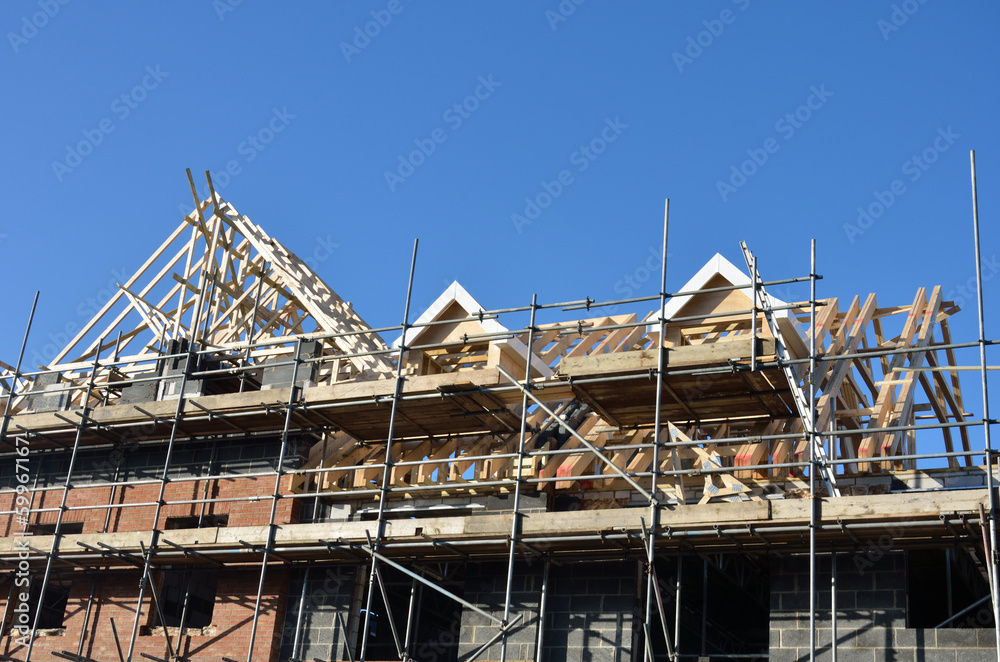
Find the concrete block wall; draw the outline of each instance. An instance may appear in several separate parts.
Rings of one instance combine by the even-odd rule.
[[[937,629],[907,627],[906,557],[904,552],[886,552],[876,559],[863,552],[839,554],[837,562],[837,657],[842,662],[881,662],[888,659],[897,662],[971,662],[981,660],[996,660],[995,641],[992,629],[972,628],[949,628]],[[771,606],[770,662],[803,662],[809,659],[809,557],[802,555],[773,559],[771,563]],[[832,622],[830,604],[830,557],[818,558],[818,594],[817,629],[818,661],[831,660]]]
[[[537,635],[539,602],[542,577],[542,562],[536,561],[530,564],[520,561],[515,563],[514,579],[512,589],[511,619],[521,616],[521,620],[508,638],[507,651],[507,661],[533,660]],[[503,619],[507,572],[507,564],[504,560],[467,564],[464,599],[478,606],[496,618]],[[498,630],[496,624],[477,612],[463,607],[459,637],[459,658],[465,657],[494,636]],[[495,644],[482,653],[477,659],[487,661],[500,659],[500,644]]]
[[[318,566],[310,569],[308,575],[304,569],[296,570],[291,577],[283,627],[279,660],[288,660],[292,658],[301,597],[304,581],[306,590],[303,606],[297,660],[344,660],[344,637],[343,628],[350,628],[352,600],[358,566]],[[341,626],[337,623],[338,616]]]
[[[62,382],[60,373],[45,373],[34,378],[25,405],[25,411],[32,412],[64,411],[69,405],[72,394],[68,389],[68,384]]]
[[[265,360],[261,380],[261,390],[280,389],[288,390],[291,384],[293,373],[296,377],[296,386],[307,387],[315,386],[320,364],[313,362],[300,363],[297,368],[293,363],[294,355],[287,355]],[[322,353],[322,344],[317,341],[306,341],[301,344],[300,359],[307,359],[319,357]]]
[[[211,626],[187,635],[181,639],[180,652],[191,662],[218,662],[223,656],[235,659],[246,659],[259,578],[259,567],[221,569]],[[127,650],[134,620],[140,573],[136,569],[101,571],[97,582],[82,655],[99,660],[119,659],[110,621],[113,617],[123,652]],[[287,570],[273,567],[266,578],[253,655],[254,661],[273,662],[277,660],[282,631],[279,625],[284,622],[285,599],[289,582]],[[76,652],[93,580],[92,573],[75,573],[70,580],[70,590],[63,633],[37,637],[31,659],[45,660],[59,659],[51,653],[63,651]],[[168,656],[162,629],[148,629],[152,601],[147,590],[139,621],[141,625],[132,659],[141,659],[142,652],[163,659]],[[23,657],[26,647],[17,644],[17,638],[5,633],[0,638],[0,653],[17,658]],[[7,583],[0,583],[0,613],[9,592]],[[176,629],[170,628],[172,643],[176,642]]]
[[[550,568],[550,583],[542,660],[546,662],[629,662],[632,658],[633,642],[640,642],[642,637],[636,635],[634,628],[641,625],[641,589],[638,578],[636,561],[608,561],[568,563]]]
[[[632,659],[631,651],[637,618],[639,587],[637,581],[637,564],[633,561],[580,561],[551,566],[550,570],[542,655],[540,659],[546,662],[627,662]],[[543,570],[541,561],[519,561],[515,566],[512,599],[511,618],[522,615],[522,620],[508,639],[507,660],[534,660],[539,626],[538,618]],[[498,618],[502,618],[506,576],[506,562],[468,564],[465,597]],[[460,658],[476,649],[497,633],[497,627],[483,616],[467,608],[462,613],[459,653]],[[479,657],[483,660],[499,660],[500,644],[494,644]]]
[[[895,471],[890,474],[875,474],[838,477],[838,486],[843,488],[844,492],[849,495],[882,494],[917,489],[957,489],[973,487],[982,487],[986,485],[986,473],[983,467],[970,467],[968,468],[935,468],[901,471]]]

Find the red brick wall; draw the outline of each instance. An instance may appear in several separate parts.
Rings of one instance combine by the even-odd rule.
[[[213,620],[214,635],[186,635],[181,646],[191,661],[209,660],[218,662],[222,655],[241,661],[246,659],[261,566],[250,565],[222,569]],[[98,660],[118,660],[109,618],[114,618],[123,649],[126,653],[135,616],[140,572],[131,569],[100,571],[83,653]],[[239,501],[207,504],[206,515],[229,515],[228,527],[265,525],[269,519],[274,476],[209,481],[209,498],[239,497]],[[273,566],[268,570],[253,657],[253,661],[277,661],[288,583],[287,571]],[[77,572],[72,580],[65,622],[66,636],[38,637],[32,655],[33,660],[58,660],[49,653],[56,651],[76,652],[94,571]],[[67,506],[97,505],[101,508],[66,512],[63,522],[84,522],[83,534],[103,533],[111,487],[79,487],[69,491]],[[155,505],[111,510],[110,532],[145,531],[152,529]],[[159,492],[159,482],[116,488],[114,503],[156,502]],[[206,481],[167,483],[165,500],[202,498]],[[138,635],[133,660],[140,660],[141,651],[162,658],[167,658],[163,635]],[[199,515],[201,504],[163,506],[158,527],[163,528],[168,517]],[[274,521],[279,524],[292,522],[298,511],[296,499],[280,499]],[[62,489],[36,493],[33,508],[58,508],[62,498]],[[14,645],[15,637],[1,636],[0,649],[5,655],[23,654],[25,648]],[[0,531],[4,537],[22,529],[11,514],[0,519]],[[32,514],[31,523],[55,523],[58,511]],[[147,588],[140,627],[148,624],[152,598]],[[0,580],[0,614],[5,609],[10,584]],[[0,495],[0,508],[13,509],[15,494]],[[291,477],[282,479],[282,491],[287,491]],[[259,501],[250,501],[248,497],[260,497]]]
[[[16,521],[14,515],[4,515],[0,517],[0,536],[5,537],[11,536],[14,532],[18,532],[22,530],[22,526]],[[15,504],[16,494],[11,492],[0,494],[0,510],[7,511],[15,510]]]
[[[123,651],[127,652],[136,613],[140,572],[132,569],[73,571],[65,620],[65,636],[38,637],[31,660],[58,660],[52,653],[62,651],[76,652],[94,576],[98,578],[82,655],[105,661],[118,660],[110,622],[114,619]],[[211,629],[184,636],[181,648],[188,660],[218,662],[224,656],[243,662],[247,656],[261,566],[253,564],[221,568]],[[154,503],[159,495],[160,481],[114,487],[84,483],[68,492],[67,507],[97,506],[93,508],[66,511],[62,522],[83,522],[83,534],[138,532],[165,527],[167,518],[196,516],[201,512],[202,504],[164,505],[158,522],[153,521],[156,505],[110,508],[110,522],[105,528],[109,499],[116,504]],[[168,482],[164,494],[165,501],[211,498],[236,500],[206,504],[205,515],[228,515],[228,527],[260,526],[268,524],[275,476],[224,479]],[[288,571],[277,566],[268,569],[252,659],[261,662],[277,660],[288,587]],[[167,651],[163,633],[145,634],[153,599],[147,588],[140,617],[133,660],[141,660],[140,652],[166,659]],[[51,512],[32,512],[31,524],[55,524],[64,490],[59,488],[35,492],[31,510],[50,508]],[[296,521],[300,507],[296,499],[279,499],[274,522],[282,525]],[[16,637],[0,634],[0,654],[22,656],[25,648],[15,644]],[[23,529],[14,515],[0,515],[0,536],[7,537]],[[0,576],[0,614],[5,609],[10,586],[8,577]],[[238,456],[245,469],[260,472],[259,468],[250,469],[249,462],[265,457],[266,450]],[[102,467],[92,467],[81,460],[80,480],[92,479]],[[0,494],[0,510],[14,510],[16,494]],[[284,494],[290,491],[291,476],[284,477],[280,486]],[[40,572],[41,555],[35,555],[33,570]]]
[[[241,661],[247,658],[260,570],[259,565],[222,569],[212,620],[213,634],[186,635],[182,640],[181,651],[191,662],[218,662],[222,656]],[[110,620],[114,619],[122,649],[126,654],[133,626],[138,592],[139,570],[102,570],[99,575],[82,655],[99,660],[118,660]],[[288,574],[284,568],[270,567],[267,573],[252,660],[256,662],[276,662],[279,648],[288,588]],[[38,637],[32,655],[33,660],[58,660],[50,653],[60,651],[76,652],[94,574],[79,572],[72,580],[65,621],[65,636]],[[143,652],[161,658],[168,657],[163,634],[140,634],[148,622],[152,601],[147,589],[140,620],[140,633],[136,638],[133,660],[141,660]],[[22,656],[27,648],[16,645],[13,637],[3,635],[0,639],[0,649],[5,655]],[[0,613],[4,609],[10,584],[0,583]]]
[[[208,498],[237,498],[241,500],[207,504],[205,511],[208,515],[229,515],[228,527],[267,525],[270,512],[270,498],[274,484],[274,476],[210,481]],[[66,512],[63,522],[84,522],[83,533],[102,533],[112,488],[83,486],[70,490],[66,506],[72,507],[93,505],[99,508]],[[154,505],[112,509],[109,532],[145,531],[153,529]],[[154,503],[159,495],[159,482],[132,486],[120,486],[115,489],[114,504]],[[62,488],[36,492],[32,509],[52,508],[57,510],[32,514],[31,522],[44,524],[55,523],[62,497]],[[206,480],[185,482],[168,483],[165,493],[165,501],[203,498]],[[161,510],[159,528],[164,527],[167,517],[196,516],[200,512],[201,504],[167,505]],[[278,504],[274,523],[290,523],[299,510],[294,499],[281,499]],[[22,529],[12,514],[0,518],[0,535],[7,536]],[[15,494],[0,494],[0,509],[13,510]],[[282,491],[287,494],[291,481],[291,475],[282,478]],[[260,497],[259,501],[251,501],[249,497]]]

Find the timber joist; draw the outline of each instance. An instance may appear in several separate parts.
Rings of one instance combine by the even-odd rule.
[[[775,364],[774,339],[747,339],[703,345],[668,348],[665,354],[664,388],[662,392],[662,418],[679,424],[761,417],[790,417],[794,410],[787,382]],[[657,350],[653,349],[612,354],[602,354],[564,360],[559,369],[560,376],[570,381],[577,397],[590,404],[611,423],[619,427],[654,424],[656,393]],[[760,365],[758,371],[750,372],[751,342],[757,342]],[[652,379],[615,379],[647,373]]]
[[[399,418],[396,422],[395,436],[401,438],[422,436],[506,432],[518,429],[521,417],[512,413],[510,406],[521,399],[512,387],[500,388],[502,379],[495,368],[462,373],[460,382],[451,374],[424,375],[405,378],[399,402]],[[312,412],[322,413],[314,420],[326,420],[360,440],[384,440],[388,431],[388,410],[395,391],[395,383],[388,379],[337,383],[303,390],[301,402],[296,403],[296,428],[318,427],[308,419]],[[186,434],[203,436],[233,433],[233,425],[247,432],[280,431],[288,393],[285,389],[186,397],[178,424]],[[164,438],[169,431],[177,404],[174,399],[133,404],[116,404],[94,408],[89,414],[94,430],[129,431],[129,439],[141,440]],[[41,448],[73,442],[77,429],[65,420],[74,418],[74,411],[18,414],[12,417],[10,437],[22,429],[32,440],[32,447]],[[565,399],[572,394],[566,384],[556,381],[542,391],[549,400]],[[105,444],[107,439],[99,434],[84,434],[80,444]]]
[[[685,552],[801,553],[808,550],[810,508],[817,507],[817,543],[821,551],[835,547],[840,553],[884,544],[888,535],[894,549],[939,544],[943,541],[976,542],[980,535],[979,508],[988,501],[985,489],[822,498],[784,499],[684,507],[661,507],[654,543],[662,553]],[[529,558],[542,554],[555,559],[582,555],[615,557],[642,552],[644,531],[648,528],[649,508],[534,513],[523,519],[517,555]],[[458,558],[503,558],[507,553],[512,513],[413,519],[389,519],[381,549],[381,554],[394,559],[451,560]],[[169,542],[158,547],[153,559],[154,566],[185,563],[259,564],[268,538],[268,526],[166,530],[161,537]],[[366,520],[282,525],[275,534],[271,562],[346,561],[364,557],[375,523]],[[82,567],[129,566],[128,556],[142,557],[142,544],[150,538],[149,530],[103,534],[64,535],[60,545],[59,560]],[[25,539],[14,537],[0,539],[0,563],[17,565],[20,540],[39,550],[51,549],[51,536],[35,536]],[[31,554],[31,563],[44,564],[44,554]]]

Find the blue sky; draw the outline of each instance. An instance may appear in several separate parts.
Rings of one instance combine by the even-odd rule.
[[[909,304],[918,286],[943,285],[947,298],[966,300],[953,328],[957,338],[976,339],[975,305],[965,286],[974,275],[968,150],[977,150],[988,324],[998,336],[1000,151],[997,127],[1000,4],[987,2],[865,0],[823,4],[742,0],[612,3],[595,0],[473,3],[400,0],[324,3],[211,0],[162,3],[86,3],[79,0],[10,0],[0,9],[3,137],[0,250],[4,273],[0,358],[14,363],[35,289],[42,291],[26,364],[33,368],[111,287],[133,271],[175,227],[191,201],[184,169],[211,170],[221,195],[298,255],[322,257],[317,270],[373,327],[400,323],[413,238],[420,238],[414,290],[414,316],[456,278],[488,309],[528,304],[534,292],[541,302],[654,295],[659,278],[643,267],[660,245],[664,197],[671,199],[668,289],[677,289],[716,251],[742,266],[738,241],[748,241],[765,279],[808,275],[810,238],[817,240],[821,298],[878,292],[881,305]],[[775,293],[804,300],[802,288]]]

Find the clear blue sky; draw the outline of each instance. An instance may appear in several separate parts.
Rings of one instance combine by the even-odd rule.
[[[88,303],[139,265],[177,224],[191,201],[184,169],[211,170],[223,197],[302,257],[332,254],[317,270],[373,327],[400,323],[413,238],[420,238],[414,297],[415,314],[456,278],[487,308],[526,305],[535,291],[542,302],[656,294],[658,278],[642,268],[660,243],[663,198],[672,198],[667,289],[677,289],[716,251],[742,266],[738,241],[748,240],[766,280],[808,274],[810,238],[817,239],[821,297],[878,292],[882,305],[909,304],[917,287],[940,284],[953,300],[974,274],[968,150],[977,149],[990,336],[1000,336],[1000,227],[1000,136],[997,129],[1000,4],[988,2],[858,0],[818,3],[714,0],[710,2],[415,2],[410,0],[322,3],[211,0],[161,3],[87,3],[80,0],[7,0],[0,11],[3,137],[0,248],[4,277],[0,357],[14,363],[34,290],[42,290],[28,354],[31,369],[68,327],[84,324]],[[955,335],[975,339],[975,306],[967,294]],[[859,222],[859,207],[882,214]],[[808,291],[776,292],[803,300]]]

